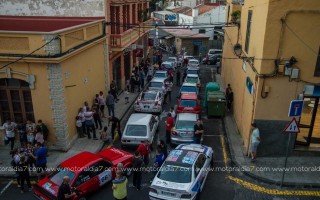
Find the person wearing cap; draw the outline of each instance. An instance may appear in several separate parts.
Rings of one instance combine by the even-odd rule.
[[[256,159],[257,148],[261,140],[260,137],[260,132],[256,125],[256,123],[252,123],[251,125],[252,131],[251,137],[250,152],[251,156],[251,160],[253,163]]]

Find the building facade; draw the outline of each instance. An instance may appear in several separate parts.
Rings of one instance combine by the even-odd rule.
[[[105,91],[106,87],[108,59],[105,59],[105,42],[107,38],[105,30],[104,17],[37,17],[15,16],[0,16],[0,123],[3,124],[8,117],[17,122],[30,120],[34,122],[40,119],[47,124],[49,131],[49,147],[53,149],[67,150],[78,136],[76,132],[75,121],[79,108],[83,106],[84,101],[88,101],[92,105],[94,95],[100,91]]]
[[[154,26],[153,19],[150,19],[149,8],[149,0],[142,0],[144,1],[136,0],[129,1],[119,0],[111,0],[106,9],[110,9],[107,16],[108,32],[110,33],[109,38],[109,57],[110,61],[109,72],[110,72],[109,76],[110,80],[115,80],[119,89],[125,89],[125,80],[129,79],[131,75],[134,66],[138,65],[139,61],[148,54],[148,31]]]
[[[240,133],[242,137],[245,148],[249,150],[251,132],[250,127],[251,122],[256,122],[260,130],[261,140],[258,152],[261,156],[276,155],[285,155],[288,134],[284,134],[283,130],[292,118],[287,116],[291,100],[302,99],[304,103],[302,115],[298,118],[300,130],[300,134],[295,134],[290,143],[290,150],[306,150],[319,149],[320,128],[319,95],[316,91],[320,82],[320,60],[319,56],[320,32],[320,2],[311,0],[284,1],[258,0],[232,1],[227,0],[227,22],[231,23],[225,30],[222,64],[222,78],[225,85],[231,84],[234,94],[233,113]]]

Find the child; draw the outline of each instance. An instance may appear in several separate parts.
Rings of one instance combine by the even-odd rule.
[[[128,88],[125,92],[125,104],[128,104],[129,102],[129,90]]]
[[[106,125],[103,130],[103,131],[100,132],[100,138],[103,142],[104,140],[105,145],[107,143],[109,143],[110,146],[113,146],[113,143],[111,135],[107,133],[108,128]]]
[[[85,137],[83,133],[82,125],[82,121],[80,117],[78,116],[76,116],[76,126],[77,132],[80,138],[81,138]]]

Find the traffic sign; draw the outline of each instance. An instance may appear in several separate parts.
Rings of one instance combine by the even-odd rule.
[[[294,117],[301,116],[303,108],[303,105],[304,101],[302,100],[292,100],[290,104],[289,110],[288,117]]]
[[[295,118],[293,118],[289,124],[288,122],[288,124],[284,130],[285,133],[299,133],[300,131],[298,125],[298,124]]]

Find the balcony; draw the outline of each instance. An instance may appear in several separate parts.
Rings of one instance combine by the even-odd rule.
[[[140,27],[138,26],[134,28],[128,30],[120,34],[110,34],[110,39],[109,41],[111,49],[109,50],[114,51],[122,51],[126,48],[127,48],[133,43],[137,41],[140,37],[149,32],[150,29],[152,29],[153,23],[153,19],[149,19],[149,20],[140,23]]]

